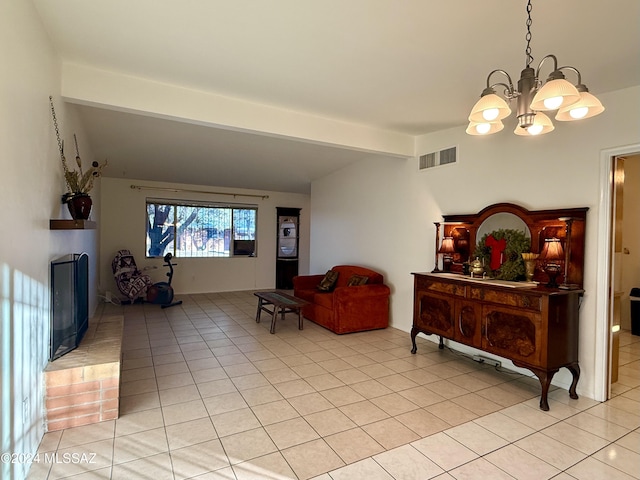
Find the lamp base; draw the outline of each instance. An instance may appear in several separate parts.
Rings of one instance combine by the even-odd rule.
[[[556,280],[556,279],[560,272],[560,266],[553,264],[548,264],[544,270],[547,274],[549,278],[548,282],[545,286],[549,288],[560,288]]]

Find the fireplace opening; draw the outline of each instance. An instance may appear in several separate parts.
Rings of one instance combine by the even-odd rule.
[[[88,305],[89,301],[88,294],[88,257],[86,253],[67,255],[51,262],[51,306],[50,351],[49,359],[52,361],[73,350],[79,345],[88,327]]]

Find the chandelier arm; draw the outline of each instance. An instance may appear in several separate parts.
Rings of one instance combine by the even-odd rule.
[[[504,83],[500,82],[491,85],[490,88],[494,88],[500,86],[504,87],[505,90],[504,90],[503,94],[506,98],[510,100],[516,97],[517,95],[512,85],[508,85]]]
[[[542,66],[545,61],[546,60],[550,58],[553,59],[554,65],[553,72],[558,71],[558,66],[557,68],[558,62],[556,56],[552,54],[549,54],[544,57],[543,57],[539,63],[535,73],[535,78],[537,82],[539,79],[539,74]]]
[[[509,74],[505,70],[499,69],[495,69],[488,75],[487,80],[487,88],[492,88],[492,87],[500,85],[505,87],[509,93],[509,97],[512,97],[514,94],[514,89],[512,80]],[[508,80],[508,85],[503,83],[498,83],[490,84],[490,80],[491,76],[496,73],[500,73],[506,76]]]
[[[563,66],[556,69],[561,71],[564,70],[570,70],[574,72],[577,75],[578,79],[577,85],[581,85],[582,83],[581,78],[581,74],[577,68],[570,66]]]

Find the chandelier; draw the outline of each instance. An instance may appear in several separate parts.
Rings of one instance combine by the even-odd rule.
[[[509,101],[516,99],[517,116],[518,124],[513,132],[517,135],[532,136],[548,133],[555,128],[550,118],[544,112],[558,110],[554,118],[559,121],[573,121],[595,116],[603,112],[604,108],[599,100],[591,94],[582,82],[580,73],[576,68],[569,66],[558,67],[557,58],[553,55],[546,55],[540,62],[536,70],[531,67],[533,60],[531,53],[531,0],[528,0],[527,6],[526,61],[526,67],[523,71],[515,89],[509,73],[500,69],[493,70],[487,77],[487,85],[471,112],[466,133],[473,135],[487,135],[499,132],[505,127],[501,121],[512,113],[507,101],[496,93],[495,87],[504,87],[503,96]],[[553,70],[543,85],[539,78],[541,66],[548,60],[553,60]],[[577,75],[577,82],[575,86],[565,79],[564,71],[570,71]],[[491,84],[491,79],[494,74],[501,74],[505,76],[508,83],[499,82]]]

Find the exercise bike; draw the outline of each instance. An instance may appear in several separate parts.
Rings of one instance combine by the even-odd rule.
[[[182,304],[182,300],[173,302],[174,295],[174,291],[171,285],[173,274],[173,266],[177,264],[170,263],[173,256],[171,253],[167,253],[163,259],[170,272],[166,274],[168,278],[168,282],[159,282],[154,284],[148,288],[146,296],[146,301],[155,304],[160,304],[162,309]]]

